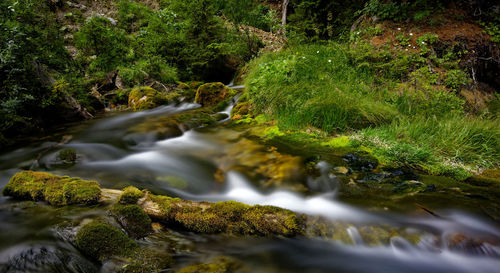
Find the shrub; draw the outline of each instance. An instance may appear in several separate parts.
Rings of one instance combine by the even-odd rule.
[[[81,28],[75,35],[76,45],[82,52],[86,56],[91,56],[96,55],[95,59],[91,60],[89,64],[89,71],[100,71],[107,72],[112,70],[124,61],[128,50],[127,46],[128,42],[124,33],[124,32],[115,27],[107,18],[101,17],[91,17]]]

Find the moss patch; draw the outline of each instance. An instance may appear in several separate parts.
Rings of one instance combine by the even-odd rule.
[[[81,228],[76,237],[76,246],[86,255],[100,261],[105,260],[113,256],[130,256],[138,248],[138,244],[129,238],[120,230],[100,220],[94,220]]]
[[[171,265],[173,261],[171,256],[166,253],[161,253],[148,249],[140,247],[136,242],[127,237],[125,233],[101,219],[97,219],[83,226],[78,232],[76,238],[76,245],[80,251],[86,255],[98,261],[103,261],[113,257],[117,257],[128,263],[117,271],[123,273],[154,272],[159,272]]]
[[[76,161],[77,157],[76,151],[73,149],[64,149],[59,152],[58,157],[61,160],[68,162],[72,162]]]
[[[222,83],[217,82],[215,83],[210,83],[204,84],[198,87],[197,94],[196,92],[195,102],[205,106],[208,105],[215,105],[222,102],[235,94],[235,91],[229,88]]]
[[[119,202],[119,203],[124,204],[133,204],[137,203],[138,200],[144,196],[144,192],[141,191],[135,187],[131,186],[124,188],[123,193],[120,197]]]
[[[46,201],[52,205],[59,206],[78,204],[90,205],[95,204],[99,201],[101,192],[99,185],[96,181],[89,181],[78,178],[62,177],[53,175],[48,173],[28,171],[23,171],[14,175],[4,189],[2,193],[6,196],[10,196],[18,199],[38,201]]]
[[[151,220],[147,214],[137,205],[124,205],[116,204],[112,209],[113,214],[122,227],[127,231],[128,235],[134,238],[142,238],[146,236],[152,232],[151,224]]]
[[[220,257],[215,259],[211,263],[205,264],[199,264],[186,267],[181,269],[176,272],[178,273],[225,273],[236,272],[242,268],[242,264],[230,258],[224,257]]]
[[[148,215],[165,223],[183,228],[190,231],[201,233],[222,233],[246,235],[271,236],[273,235],[294,236],[303,234],[303,217],[285,209],[271,206],[250,206],[234,201],[230,201],[214,203],[202,202],[197,202],[162,196],[149,195],[148,199],[154,204],[143,204],[142,206]]]
[[[178,101],[181,96],[182,95],[176,92],[162,93],[150,87],[142,87],[137,87],[133,88],[129,95],[128,101],[128,105],[135,111],[145,110],[157,107],[169,103]]]

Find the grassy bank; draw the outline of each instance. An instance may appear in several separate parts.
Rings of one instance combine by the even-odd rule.
[[[473,116],[464,110],[465,101],[457,95],[453,89],[445,87],[446,80],[434,73],[425,65],[416,65],[406,68],[409,73],[392,73],[401,69],[401,57],[389,57],[382,61],[375,58],[367,49],[353,48],[336,42],[325,45],[307,45],[292,47],[281,52],[264,55],[252,62],[246,82],[248,97],[256,113],[264,113],[278,121],[278,126],[283,130],[300,130],[312,127],[320,129],[333,136],[339,134],[348,136],[349,140],[345,145],[356,147],[362,146],[386,165],[415,167],[433,174],[451,175],[463,179],[483,168],[497,168],[500,161],[500,123],[497,117],[489,115]],[[388,64],[380,74],[375,68],[383,62]],[[387,75],[405,75],[405,79]],[[359,61],[359,55],[364,52],[363,61]]]

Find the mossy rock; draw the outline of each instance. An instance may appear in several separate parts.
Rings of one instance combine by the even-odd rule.
[[[82,227],[78,232],[76,236],[76,246],[85,255],[99,261],[104,261],[112,257],[116,257],[127,262],[118,272],[124,273],[153,272],[160,272],[172,264],[172,257],[167,253],[161,253],[148,249],[140,247],[136,242],[127,237],[125,233],[101,219],[96,219]]]
[[[240,116],[248,115],[250,112],[250,106],[249,102],[243,102],[236,104],[232,111],[232,115],[242,115]]]
[[[480,175],[476,175],[469,178],[465,181],[473,185],[480,186],[487,186],[496,185],[500,186],[500,169],[488,169],[490,170],[486,170],[482,173]]]
[[[129,236],[135,238],[142,238],[146,236],[152,232],[151,221],[150,217],[137,205],[124,205],[116,204],[111,210],[113,214],[122,227],[125,229]]]
[[[77,158],[77,155],[75,150],[73,149],[64,149],[59,152],[58,157],[61,160],[67,162],[75,162]]]
[[[113,256],[121,256],[123,257],[132,255],[135,250],[139,247],[137,243],[127,237],[125,233],[102,220],[94,220],[81,228],[76,235],[76,245],[80,251],[81,251],[86,255],[96,260],[102,261],[108,259]]]
[[[117,273],[156,273],[165,272],[164,268],[165,269],[169,267],[173,262],[172,257],[167,253],[162,253],[148,249],[138,248],[131,256],[132,261],[128,264],[122,267]]]
[[[205,264],[199,264],[185,267],[177,271],[177,273],[224,273],[239,272],[243,268],[242,264],[230,258],[226,257],[220,257],[215,259],[211,263]]]
[[[119,203],[124,204],[136,204],[138,200],[144,196],[144,192],[143,192],[135,187],[131,186],[130,186],[123,189],[123,192],[119,199]]]
[[[89,181],[78,178],[62,177],[43,172],[23,171],[13,176],[3,190],[3,195],[13,197],[17,199],[39,201],[46,201],[50,204],[56,206],[60,206],[76,204],[90,205],[95,204],[99,201],[101,192],[99,185],[96,181]]]
[[[374,157],[370,155],[363,153],[349,153],[345,155],[342,158],[349,166],[355,170],[364,171],[369,171],[376,168],[379,164],[378,160]]]
[[[251,206],[241,203],[233,201],[220,202],[216,203],[201,202],[197,202],[162,196],[149,195],[148,200],[141,205],[148,215],[168,225],[176,226],[193,232],[213,234],[222,233],[243,235],[274,236],[278,235],[291,237],[303,234],[304,230],[303,222],[305,218],[288,210],[271,206]]]
[[[217,82],[215,83],[210,83],[204,84],[198,87],[195,99],[195,102],[200,104],[204,106],[209,105],[216,105],[226,100],[235,94],[235,91],[229,88],[222,83]]]
[[[128,104],[134,111],[139,111],[154,108],[168,103],[178,98],[178,94],[174,93],[164,94],[150,87],[136,87],[132,89],[129,95]]]

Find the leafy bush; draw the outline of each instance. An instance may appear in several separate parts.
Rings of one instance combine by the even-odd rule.
[[[0,130],[6,137],[27,130],[32,129],[42,121],[48,121],[45,117],[52,114],[57,115],[54,111],[43,111],[42,106],[49,107],[54,106],[49,103],[51,97],[51,87],[59,73],[71,71],[69,56],[64,47],[64,41],[59,32],[59,26],[47,7],[46,2],[42,0],[23,0],[17,1],[5,0],[0,2],[0,53]]]
[[[469,84],[471,81],[469,75],[462,70],[456,69],[452,70],[447,71],[445,76],[444,83],[446,86],[456,91],[458,90],[465,85]]]
[[[102,71],[107,72],[112,70],[122,63],[123,63],[127,54],[128,50],[127,46],[128,42],[124,32],[113,25],[107,18],[101,17],[91,17],[81,28],[75,35],[76,45],[82,51],[85,56],[95,56],[95,58],[90,60],[89,69],[91,71]]]

